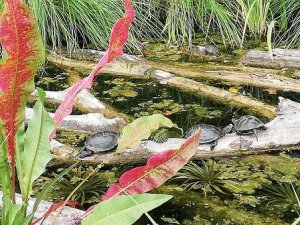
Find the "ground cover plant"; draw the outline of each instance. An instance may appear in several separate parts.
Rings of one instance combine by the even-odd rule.
[[[4,196],[2,200],[3,206],[1,218],[1,225],[35,224],[40,220],[34,221],[34,215],[41,201],[53,184],[71,170],[75,165],[66,170],[47,185],[37,197],[31,213],[27,214],[29,199],[33,192],[33,182],[45,171],[45,167],[52,158],[50,150],[50,140],[55,137],[56,129],[65,117],[71,113],[76,96],[81,90],[91,88],[93,80],[104,66],[123,53],[123,47],[128,38],[129,28],[135,17],[135,13],[130,0],[125,0],[125,16],[116,22],[112,30],[109,48],[104,56],[89,76],[81,80],[68,90],[66,98],[57,110],[53,120],[43,106],[45,95],[44,90],[38,89],[39,99],[33,108],[34,114],[25,130],[25,106],[29,96],[34,90],[33,78],[39,66],[44,62],[45,54],[43,42],[34,17],[23,0],[5,0],[4,8],[0,18],[0,42],[3,49],[3,57],[0,62],[0,135],[0,183]],[[162,184],[184,166],[193,155],[198,145],[200,133],[199,131],[184,142],[180,148],[163,152],[151,157],[145,166],[138,167],[122,175],[118,183],[110,187],[103,197],[104,201],[89,210],[80,223],[85,224],[118,224],[121,218],[122,224],[132,224],[142,215],[169,200],[172,196],[162,195],[142,194]],[[143,119],[148,122],[133,128],[129,125],[121,137],[119,143],[118,154],[128,147],[136,146],[138,141],[145,136],[150,136],[152,129],[162,126],[173,126],[170,120],[161,115],[153,115],[154,121],[149,120],[149,116]],[[54,206],[40,219],[45,219],[53,209],[61,208],[50,224],[55,224],[57,218],[62,209],[72,197],[72,193],[65,201]],[[21,193],[22,204],[16,204],[16,176],[18,180]],[[90,173],[73,191],[75,193],[94,173]],[[132,128],[134,133],[140,133],[141,137],[132,140]],[[152,223],[156,224],[151,217],[147,214]],[[129,215],[124,218],[124,213]]]

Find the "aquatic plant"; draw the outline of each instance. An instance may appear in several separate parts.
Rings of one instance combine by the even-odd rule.
[[[25,105],[29,95],[33,90],[33,77],[38,67],[44,60],[44,50],[35,20],[28,8],[22,0],[6,0],[3,12],[0,17],[0,41],[4,56],[0,63],[0,71],[2,75],[0,79],[0,125],[0,182],[4,193],[3,202],[3,209],[1,213],[1,225],[13,224],[20,225],[35,224],[45,219],[55,210],[61,208],[50,224],[55,224],[59,214],[68,203],[72,196],[94,174],[91,173],[75,188],[65,201],[54,204],[41,218],[33,222],[34,215],[41,201],[55,182],[72,169],[72,166],[52,181],[38,194],[31,214],[27,214],[28,202],[32,192],[33,183],[45,170],[46,166],[52,158],[50,150],[50,140],[55,137],[57,128],[65,117],[71,113],[76,96],[81,90],[90,88],[95,77],[105,65],[123,53],[123,47],[128,38],[129,28],[135,17],[135,13],[130,0],[125,0],[125,16],[117,21],[113,28],[109,45],[109,49],[89,76],[78,82],[68,90],[65,99],[56,112],[53,120],[43,106],[45,92],[38,88],[39,98],[34,107],[34,114],[25,133]],[[185,165],[195,152],[200,138],[200,131],[197,131],[194,135],[187,139],[179,149],[166,151],[151,157],[146,166],[136,168],[122,175],[118,183],[112,186],[104,195],[105,200],[89,211],[82,221],[82,225],[91,224],[117,224],[122,218],[122,223],[130,225],[145,213],[153,224],[156,224],[147,212],[169,200],[172,196],[164,195],[141,194],[161,185]],[[15,195],[15,166],[16,166],[22,197],[22,204],[16,204]],[[124,217],[123,210],[130,213],[129,217]],[[119,154],[126,149],[118,149]],[[128,143],[124,137],[124,144]],[[129,194],[136,194],[134,197]]]
[[[73,193],[70,200],[78,202],[81,206],[87,203],[97,203],[101,201],[101,192],[103,195],[108,188],[109,182],[108,178],[109,174],[103,173],[98,170],[101,168],[86,167],[80,166],[74,168],[67,174],[60,179],[52,188],[48,195],[52,200],[58,200],[65,199],[74,189],[76,187],[92,173],[95,174],[84,183],[80,188]],[[41,186],[41,188],[49,183],[42,178],[37,187]],[[51,174],[51,178],[57,176],[57,172],[53,174]]]
[[[276,207],[277,209],[284,210],[293,210],[298,213],[299,216],[300,214],[300,204],[299,200],[300,192],[300,186],[294,186],[293,184],[287,183],[282,183],[277,181],[277,182],[271,184],[265,185],[264,184],[262,190],[263,202],[267,204],[265,205],[268,207]]]
[[[203,161],[201,166],[191,162],[186,165],[172,180],[182,180],[184,181],[182,185],[187,189],[192,190],[190,189],[196,190],[200,189],[203,191],[205,198],[209,193],[213,194],[217,193],[225,193],[223,189],[224,185],[224,181],[220,178],[223,172],[220,169],[219,164],[212,160],[208,161]]]

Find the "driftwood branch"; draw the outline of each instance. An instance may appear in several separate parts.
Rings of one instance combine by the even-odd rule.
[[[197,82],[193,80],[173,75],[173,74],[158,70],[152,72],[151,77],[157,79],[166,84],[180,89],[187,92],[192,93],[195,95],[204,96],[218,102],[227,104],[232,105],[236,107],[244,108],[248,110],[259,114],[267,118],[272,119],[276,116],[275,107],[266,104],[259,101],[257,101],[246,96],[234,94],[228,91],[224,90]]]
[[[123,127],[124,127],[126,123],[124,119],[120,117],[111,118],[106,118],[103,114],[99,113],[88,113],[90,114],[78,115],[72,115],[65,117],[65,118],[58,129],[73,131],[87,131],[91,132],[110,131],[120,132]],[[27,121],[31,119],[33,115],[33,110],[29,108],[26,108],[26,119]],[[49,114],[52,118],[55,115],[52,113]]]
[[[300,50],[294,49],[274,49],[273,52],[273,61],[270,56],[269,52],[265,51],[254,50],[250,50],[245,56],[242,60],[242,64],[249,66],[261,67],[270,68],[285,68],[287,67],[296,68],[300,69]]]
[[[281,98],[279,104],[276,118],[266,124],[267,130],[261,131],[258,134],[258,139],[257,141],[254,135],[245,135],[241,136],[234,133],[226,135],[225,137],[221,138],[213,151],[210,151],[210,145],[199,145],[198,149],[193,158],[195,160],[211,157],[221,157],[236,156],[246,154],[255,154],[267,151],[292,149],[299,148],[300,144],[300,103],[297,103],[290,100]],[[175,149],[179,147],[184,140],[185,139],[175,139],[173,138],[164,143],[156,143],[152,141],[144,141],[137,150],[128,150],[121,154],[107,153],[109,154],[94,154],[93,156],[82,159],[82,162],[93,164],[97,164],[105,162],[109,164],[128,163],[141,163],[146,161],[150,156],[168,149]],[[69,159],[64,160],[75,160],[74,155],[71,154],[70,148],[62,144],[53,145],[53,150],[58,158],[63,159],[59,156],[68,150]]]

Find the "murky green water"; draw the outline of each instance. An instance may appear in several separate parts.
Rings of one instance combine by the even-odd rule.
[[[267,180],[276,186],[279,182],[287,184],[292,183],[298,188],[300,175],[300,161],[296,159],[291,159],[286,156],[263,155],[254,160],[252,156],[244,158],[226,159],[218,161],[222,168],[226,168],[228,179],[237,183],[239,188],[229,191],[225,194],[221,193],[211,193],[204,197],[203,188],[192,190],[186,190],[177,182],[170,183],[152,192],[169,194],[175,196],[172,200],[149,214],[161,225],[179,224],[186,225],[215,225],[219,224],[250,225],[270,224],[274,225],[289,224],[298,216],[296,212],[288,200],[282,204],[270,208],[260,199],[263,188],[262,184]],[[233,113],[243,114],[247,113],[240,109],[214,102],[204,97],[198,97],[177,90],[150,80],[138,79],[127,79],[101,75],[95,81],[95,85],[92,91],[101,101],[119,111],[133,118],[156,113],[163,113],[179,126],[185,130],[197,123],[207,123],[219,126],[224,126],[230,123]],[[300,95],[295,93],[281,92],[274,92],[260,88],[245,86],[234,87],[221,83],[214,82],[208,84],[226,89],[235,88],[238,94],[243,94],[273,105],[277,104],[279,95],[296,101],[300,101]],[[63,70],[50,65],[40,78],[36,80],[38,86],[46,90],[56,91],[65,89],[69,74]],[[82,146],[85,139],[84,135],[78,135],[74,133],[59,132],[58,140],[78,148]],[[118,177],[122,172],[135,166],[125,166],[121,169],[109,168],[117,174],[114,179]],[[151,222],[144,216],[134,225],[145,225]],[[58,107],[54,104],[46,106],[51,112]],[[295,151],[292,155],[298,157],[299,153]],[[287,202],[289,207],[284,207]],[[74,110],[74,114],[79,113]]]

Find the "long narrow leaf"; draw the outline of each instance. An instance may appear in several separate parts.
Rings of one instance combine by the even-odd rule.
[[[194,154],[197,148],[199,141],[200,135],[200,131],[198,131],[183,143],[179,149],[175,150],[169,150],[155,155],[150,158],[145,166],[138,167],[123,174],[120,178],[118,183],[113,185],[106,193],[103,198],[106,200],[118,195],[131,194],[138,194],[150,191],[152,189],[161,185],[177,173],[189,160]]]
[[[76,166],[78,165],[78,162],[72,165],[68,168],[66,169],[57,176],[43,188],[43,190],[36,195],[36,200],[34,204],[32,212],[33,216],[38,208],[39,205],[44,198],[52,188],[55,183],[57,182],[65,175]]]
[[[55,127],[53,121],[48,112],[44,108],[43,104],[45,93],[39,90],[40,94],[40,99],[33,108],[34,112],[33,116],[28,125],[27,131],[25,135],[24,148],[21,147],[18,151],[16,159],[17,159],[17,165],[20,185],[22,193],[22,197],[24,202],[28,202],[27,201],[32,192],[32,185],[35,180],[44,172],[47,164],[52,158],[50,150],[50,142],[49,137],[53,131]],[[19,145],[19,138],[21,143],[23,142],[22,138],[23,136],[22,134],[18,136],[18,147]]]
[[[273,55],[272,40],[272,35],[274,27],[276,21],[272,21],[268,26],[267,37],[267,43],[270,56],[273,62]]]
[[[54,119],[56,126],[59,126],[63,119],[72,112],[72,107],[73,107],[76,96],[80,91],[84,89],[88,89],[92,87],[93,80],[98,74],[102,68],[117,57],[123,55],[123,47],[126,42],[128,38],[129,30],[130,26],[133,21],[135,17],[135,12],[131,4],[131,0],[125,0],[125,7],[126,11],[124,17],[117,21],[112,30],[110,42],[108,51],[106,53],[94,69],[89,76],[78,82],[67,92],[64,102],[60,105],[55,114]],[[55,137],[55,131],[52,135],[52,138]]]

